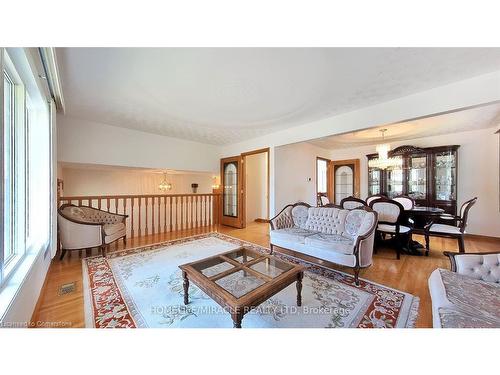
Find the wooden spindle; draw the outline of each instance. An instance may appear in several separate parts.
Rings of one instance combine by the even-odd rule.
[[[142,197],[139,197],[138,200],[139,218],[138,222],[139,226],[138,231],[140,237],[142,234],[142,222],[141,218],[142,214]]]
[[[212,227],[213,225],[212,209],[213,203],[213,196],[209,196],[209,226]]]
[[[166,233],[167,231],[167,198],[166,196],[163,197],[164,209],[164,227],[163,232]]]
[[[161,231],[161,218],[160,214],[161,202],[161,196],[157,196],[157,233],[160,233]]]
[[[171,233],[173,229],[172,220],[172,197],[169,197],[169,221],[170,231]]]
[[[134,203],[135,199],[133,196],[131,199],[131,232],[131,237],[134,237]]]
[[[151,216],[152,230],[152,234],[156,233],[155,232],[155,198],[154,196],[152,197],[151,198],[152,203],[151,208]]]
[[[115,212],[117,215],[118,211],[118,198],[115,198]]]

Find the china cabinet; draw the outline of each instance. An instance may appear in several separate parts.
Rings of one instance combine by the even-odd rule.
[[[413,198],[416,204],[421,206],[436,207],[444,209],[446,213],[456,215],[457,187],[458,145],[423,148],[406,145],[395,148],[389,152],[389,157],[402,159],[400,163],[385,169],[368,167],[368,195],[379,194],[384,194],[391,198],[400,195],[407,195]],[[377,159],[379,154],[367,155],[368,160]]]

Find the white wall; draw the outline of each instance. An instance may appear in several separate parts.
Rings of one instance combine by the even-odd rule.
[[[104,170],[84,168],[62,167],[62,173],[64,184],[64,196],[70,196],[93,195],[129,195],[162,194],[158,187],[163,178],[162,174],[132,170],[114,169],[102,169]],[[182,174],[168,174],[167,179],[172,183],[173,187],[167,194],[183,194],[192,193],[191,183],[199,183],[198,193],[211,193],[213,181],[212,174],[208,173],[204,174],[199,173],[195,174],[184,173]]]
[[[316,206],[316,157],[329,158],[329,151],[307,143],[299,143],[275,148],[275,195],[276,213],[282,210],[286,205],[301,201]]]
[[[427,147],[447,145],[460,145],[458,152],[458,208],[465,201],[475,196],[479,197],[477,202],[470,212],[467,233],[500,237],[499,179],[498,135],[493,134],[497,128],[486,129],[422,138],[400,142],[391,142],[391,148],[406,144],[421,147]],[[368,171],[366,154],[375,153],[375,146],[364,146],[360,147],[332,150],[329,156],[332,160],[338,160],[360,158],[360,178],[361,198],[365,199],[368,194]]]
[[[74,118],[58,114],[57,118],[58,128],[58,161],[80,163],[152,168],[215,172],[219,170],[219,150],[217,146],[157,135]]]
[[[245,157],[245,173],[246,195],[246,222],[249,223],[257,219],[268,219],[267,200],[267,153],[260,153],[258,154],[250,155]]]

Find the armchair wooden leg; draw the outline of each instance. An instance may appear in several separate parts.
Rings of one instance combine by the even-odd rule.
[[[106,250],[106,245],[102,245],[104,246],[101,246],[102,256],[105,257],[107,256],[107,251],[106,253],[107,248]]]
[[[124,245],[126,245],[127,241],[127,237],[125,236],[124,235],[123,240]]]
[[[465,245],[463,236],[459,236],[461,237],[458,237],[458,241],[459,251],[461,253],[465,253]]]
[[[274,254],[273,253],[274,248],[273,250],[273,244],[270,244],[270,255]]]

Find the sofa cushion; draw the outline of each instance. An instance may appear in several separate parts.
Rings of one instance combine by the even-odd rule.
[[[125,224],[121,222],[120,223],[112,224],[107,224],[103,225],[103,229],[106,236],[110,236],[115,234],[116,233],[124,230],[125,228]]]
[[[317,208],[309,208],[309,212],[307,220],[304,227],[305,229],[328,234],[337,234],[342,235],[345,229],[344,225],[346,216],[350,211],[331,207],[325,208],[319,207]]]
[[[443,224],[432,224],[430,228],[429,229],[430,232],[435,232],[453,234],[461,234],[461,232],[459,228],[455,226]]]
[[[311,236],[305,237],[305,244],[314,247],[325,249],[344,254],[353,254],[354,250],[354,243],[353,239],[337,234],[318,233]]]
[[[500,327],[500,285],[490,282],[479,280],[447,270],[441,269],[437,269],[430,275],[429,284],[433,306],[433,310],[439,314],[440,327],[460,328],[471,327]]]
[[[299,205],[292,208],[291,213],[293,220],[295,226],[301,228],[305,229],[305,225],[308,218],[309,211],[308,207],[301,205]]]
[[[316,234],[317,232],[307,230],[302,228],[296,227],[286,228],[274,230],[270,231],[271,242],[276,241],[280,241],[293,242],[297,243],[304,244],[306,237]]]

